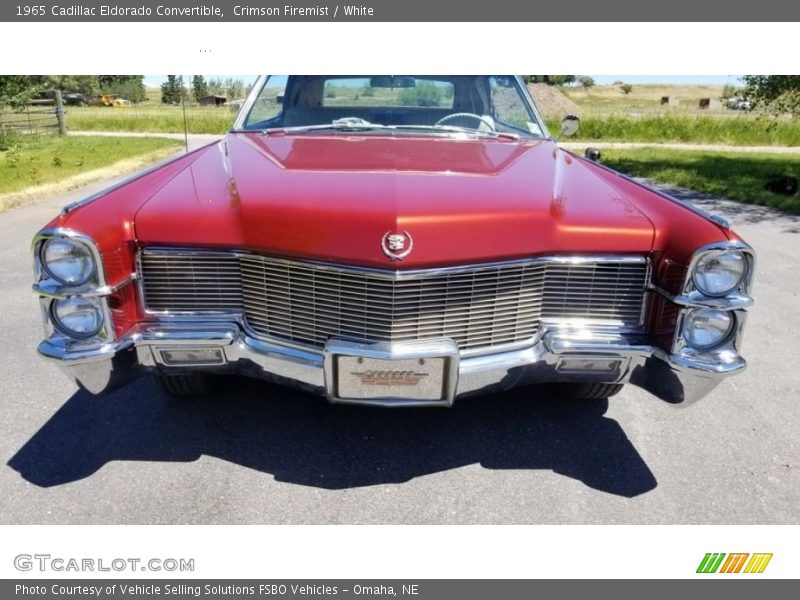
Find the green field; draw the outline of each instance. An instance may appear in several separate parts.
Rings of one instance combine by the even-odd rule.
[[[775,145],[800,146],[800,119],[781,119],[745,114],[721,117],[665,113],[647,116],[615,115],[589,115],[582,117],[580,130],[573,139],[598,141],[712,143],[730,145]],[[184,117],[180,107],[157,105],[123,108],[69,107],[67,113],[68,129],[75,131],[94,131],[180,133],[184,132]],[[222,134],[229,130],[235,117],[234,111],[224,107],[188,107],[186,114],[186,127],[189,133]],[[555,119],[548,122],[551,133],[558,133],[560,123]]]
[[[19,191],[30,187],[59,181],[80,173],[108,166],[123,160],[162,153],[181,146],[180,142],[168,139],[150,138],[61,137],[54,136],[26,136],[4,143],[0,150],[0,195]]]
[[[81,131],[144,132],[163,133],[184,133],[184,114],[181,107],[158,104],[141,104],[128,107],[67,107],[66,112],[68,130]],[[189,133],[223,134],[229,130],[236,115],[236,111],[229,107],[195,107],[186,107],[186,127]]]
[[[602,164],[636,177],[642,177],[750,204],[758,204],[776,208],[800,215],[800,196],[787,197],[765,190],[765,183],[785,175],[800,177],[800,156],[794,155],[682,151],[649,148],[633,150],[603,150]]]
[[[617,142],[656,142],[697,143],[731,145],[761,145],[800,146],[800,119],[781,119],[743,115],[735,117],[720,117],[665,114],[654,116],[641,117],[617,115],[582,117],[579,132],[569,140],[587,140]],[[556,135],[560,128],[559,120],[552,120],[547,123],[552,135]]]

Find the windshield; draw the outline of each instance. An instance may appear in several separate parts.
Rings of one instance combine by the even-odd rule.
[[[304,75],[300,76],[268,76],[249,102],[239,129],[301,133],[305,131],[345,132],[354,130],[379,132],[389,129],[398,132],[447,133],[462,132],[510,137],[542,137],[544,130],[524,91],[514,76],[364,76]]]

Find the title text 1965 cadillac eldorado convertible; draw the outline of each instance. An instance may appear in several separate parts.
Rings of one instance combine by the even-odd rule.
[[[228,136],[65,208],[33,241],[36,284],[47,333],[38,350],[93,394],[104,392],[143,374],[154,374],[173,395],[198,395],[225,373],[258,377],[322,394],[335,403],[447,406],[458,397],[536,383],[558,384],[566,397],[606,398],[630,382],[675,405],[701,398],[723,378],[745,369],[739,350],[754,267],[754,253],[724,222],[559,147],[549,134],[520,79],[512,76],[270,76],[259,78]]]

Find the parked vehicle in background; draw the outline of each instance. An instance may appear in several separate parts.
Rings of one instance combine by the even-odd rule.
[[[449,406],[458,397],[538,383],[556,384],[569,398],[607,398],[630,382],[673,404],[695,401],[747,364],[739,351],[750,295],[755,253],[725,222],[560,147],[549,133],[520,78],[512,76],[300,76],[260,77],[229,133],[221,140],[67,207],[34,239],[35,284],[47,332],[38,350],[89,391],[100,394],[143,374],[154,374],[170,394],[190,396],[208,392],[215,377],[237,374],[266,379],[321,394],[333,402],[399,406]],[[561,127],[566,136],[578,128],[578,117],[566,116]]]
[[[728,99],[726,105],[729,109],[749,111],[752,110],[752,101],[745,97],[740,96],[736,96]]]
[[[85,106],[89,104],[89,99],[83,94],[75,92],[62,91],[62,100],[65,105],[74,106]],[[51,90],[44,90],[38,93],[37,98],[31,101],[30,104],[36,104],[41,102],[46,103],[53,103],[55,100],[56,94],[55,90],[49,89]]]
[[[74,106],[87,106],[89,103],[89,98],[83,94],[75,92],[64,92],[62,96],[64,104]]]
[[[131,102],[119,94],[104,94],[92,99],[89,103],[92,106],[117,107],[126,107],[131,106]]]

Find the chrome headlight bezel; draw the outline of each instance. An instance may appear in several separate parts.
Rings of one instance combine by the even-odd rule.
[[[689,263],[680,293],[676,295],[665,293],[668,299],[680,307],[671,350],[676,354],[713,362],[721,356],[731,353],[738,353],[748,308],[754,302],[750,295],[755,267],[755,253],[751,247],[738,240],[726,240],[705,245],[695,251]],[[716,290],[705,290],[697,282],[696,272],[703,259],[723,253],[736,252],[742,256],[744,264],[743,274],[734,286],[722,293],[714,293]],[[686,337],[686,328],[690,323],[690,315],[693,311],[706,309],[730,313],[731,324],[724,336],[714,344],[693,346]]]
[[[735,312],[722,310],[711,308],[692,308],[687,311],[684,317],[682,337],[686,345],[695,350],[701,352],[709,351],[720,347],[729,342],[737,326]],[[724,328],[724,332],[716,339],[709,343],[698,343],[696,336],[696,331],[692,331],[692,324],[704,316],[709,317],[711,312],[716,317],[722,317],[727,320],[727,324]]]
[[[54,236],[43,239],[39,247],[38,254],[39,263],[44,274],[65,286],[78,287],[96,280],[97,267],[97,260],[93,248],[86,243],[75,238],[64,236]],[[70,253],[80,257],[74,259],[84,261],[85,265],[80,268],[81,277],[71,280],[55,268],[54,261],[48,260],[48,250],[58,244],[71,248]]]
[[[710,244],[699,249],[693,255],[688,268],[683,290],[684,294],[717,299],[737,294],[745,296],[749,296],[755,265],[755,256],[751,247],[737,240]],[[705,261],[716,257],[728,255],[740,255],[742,259],[742,274],[735,283],[725,290],[716,290],[704,289],[702,283],[699,282],[698,269]]]
[[[54,328],[60,333],[72,339],[83,340],[95,338],[101,335],[105,329],[106,325],[105,320],[105,310],[100,299],[91,297],[73,296],[53,299],[49,307],[49,316]],[[92,308],[95,315],[96,327],[83,331],[69,327],[64,322],[65,316],[58,313],[60,305],[66,305],[71,304],[81,303]]]
[[[744,279],[747,277],[749,268],[747,255],[739,249],[717,249],[703,252],[694,263],[691,275],[692,281],[698,292],[710,297],[723,297],[740,288]],[[716,277],[724,277],[729,274],[733,277],[723,286],[717,289],[712,289],[705,280],[709,277],[714,267],[713,261],[717,262]],[[729,268],[719,268],[723,261],[739,262],[740,273],[735,273]],[[707,265],[708,269],[704,269]]]
[[[59,339],[61,344],[85,346],[94,346],[112,341],[116,337],[108,297],[115,289],[107,285],[101,254],[93,238],[68,228],[45,228],[37,233],[32,242],[32,251],[34,263],[34,290],[39,296],[46,336]],[[44,253],[49,242],[65,240],[74,247],[79,247],[81,251],[86,250],[92,265],[90,276],[81,278],[82,283],[66,283],[47,268]],[[64,300],[75,297],[92,303],[99,311],[97,316],[100,327],[90,335],[86,332],[74,331],[60,323],[57,315],[53,311],[58,300]]]

